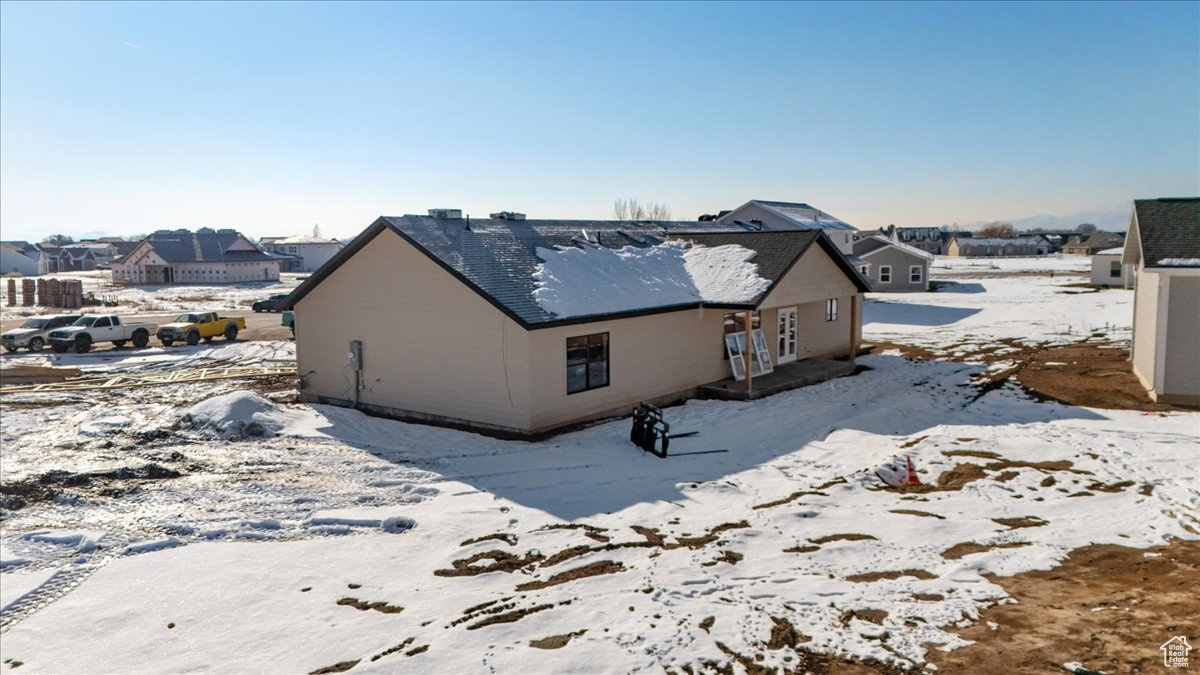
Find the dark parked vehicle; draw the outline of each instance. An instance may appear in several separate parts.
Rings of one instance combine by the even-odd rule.
[[[46,344],[48,331],[70,325],[82,315],[61,315],[48,318],[29,318],[18,328],[3,333],[0,337],[0,342],[7,351],[14,352],[23,347],[33,352],[40,352]]]
[[[276,312],[280,311],[279,307],[288,296],[288,294],[271,295],[268,299],[258,301],[253,303],[252,308],[253,312]]]

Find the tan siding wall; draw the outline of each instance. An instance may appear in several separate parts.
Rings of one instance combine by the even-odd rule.
[[[529,332],[531,343],[531,409],[534,430],[541,430],[565,423],[615,412],[626,412],[640,401],[678,394],[731,375],[728,363],[723,358],[723,310],[692,310],[537,330]],[[568,395],[566,391],[566,337],[609,332],[610,362],[610,386]]]
[[[1134,328],[1132,348],[1132,364],[1134,372],[1148,389],[1155,389],[1155,353],[1157,337],[1157,311],[1160,275],[1144,269],[1139,277],[1135,292],[1135,305]]]
[[[1166,332],[1166,365],[1162,392],[1168,396],[1200,396],[1200,277],[1173,275],[1170,281],[1168,292],[1169,305]]]
[[[347,356],[350,340],[363,339],[366,388],[359,398],[364,403],[517,429],[528,428],[529,347],[528,332],[390,230],[384,231],[297,303],[297,353],[299,373],[306,374],[307,385],[303,393],[350,400],[353,394]],[[321,317],[320,322],[305,320],[309,317]]]
[[[783,307],[847,296],[857,293],[857,289],[853,284],[818,244],[814,243],[760,305],[765,308]],[[804,320],[799,323],[804,326]]]

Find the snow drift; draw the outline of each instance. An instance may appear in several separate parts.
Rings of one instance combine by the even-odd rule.
[[[266,438],[290,432],[290,428],[300,421],[301,413],[288,411],[257,394],[247,391],[238,391],[205,400],[189,408],[182,416],[181,423],[185,426],[212,434],[228,440],[250,437],[261,437]]]

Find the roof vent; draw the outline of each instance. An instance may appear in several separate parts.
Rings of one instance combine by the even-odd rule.
[[[490,218],[498,220],[508,220],[521,221],[526,220],[526,214],[517,212],[507,211],[503,211],[495,213],[491,213]]]
[[[462,219],[462,209],[438,208],[434,209],[429,209],[428,212],[429,217],[440,219]]]

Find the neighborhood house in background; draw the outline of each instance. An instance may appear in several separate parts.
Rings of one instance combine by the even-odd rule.
[[[343,246],[340,241],[308,235],[295,235],[286,237],[264,237],[258,241],[259,248],[265,252],[285,257],[281,258],[281,271],[287,273],[312,273],[333,257]]]
[[[788,362],[812,358],[853,358],[861,337],[861,295],[869,287],[820,230],[766,231],[723,222],[655,222],[464,219],[458,210],[439,209],[426,216],[381,217],[288,298],[283,307],[307,318],[296,330],[301,400],[352,406],[377,414],[517,435],[537,434],[583,421],[627,413],[640,401],[663,403],[694,395],[703,385],[743,376],[747,310],[751,313],[753,376]],[[839,375],[854,370],[851,362],[837,363]]]
[[[1200,198],[1135,199],[1122,259],[1123,263],[1136,266],[1132,351],[1132,370],[1155,401],[1200,404]]]
[[[855,240],[852,248],[854,256],[858,261],[858,271],[870,281],[871,290],[877,292],[917,292],[929,290],[929,268],[934,256],[918,248],[895,242],[881,235],[868,235]]]
[[[215,284],[257,281],[278,281],[280,273],[280,260],[264,252],[243,235],[231,229],[219,229],[202,228],[194,232],[185,229],[157,231],[137,244],[133,251],[112,263],[113,282],[137,284]]]
[[[1135,265],[1122,263],[1124,248],[1119,247],[1097,252],[1092,256],[1091,277],[1091,283],[1097,286],[1126,288],[1132,288],[1135,275]]]

